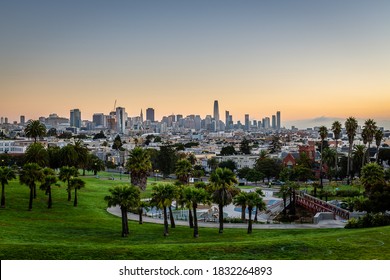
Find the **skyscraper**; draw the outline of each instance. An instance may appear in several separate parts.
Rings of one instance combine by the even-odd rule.
[[[215,100],[214,103],[214,110],[213,115],[216,125],[216,131],[219,131],[219,119],[220,121],[219,115],[219,111],[218,100]]]
[[[279,111],[277,111],[276,116],[276,125],[278,130],[282,129],[281,128],[281,112]]]
[[[276,116],[274,115],[272,115],[272,129],[276,129]]]
[[[26,116],[22,115],[20,117],[20,124],[23,125],[25,124],[25,117]]]
[[[106,116],[102,113],[96,113],[94,114],[93,115],[93,123],[94,127],[98,127],[101,128],[106,127]]]
[[[70,110],[70,126],[78,128],[82,127],[81,126],[81,111],[78,109],[74,109]]]
[[[156,121],[155,120],[155,113],[153,108],[147,108],[146,111],[146,120],[148,120],[152,122]]]
[[[225,128],[228,129],[229,129],[229,116],[230,112],[229,111],[225,111]]]
[[[127,113],[125,112],[125,108],[121,107],[117,107],[116,110],[116,118],[117,132],[123,134],[125,133],[126,122],[127,118]]]
[[[250,127],[250,125],[249,114],[245,114],[245,130],[248,131],[249,131]]]

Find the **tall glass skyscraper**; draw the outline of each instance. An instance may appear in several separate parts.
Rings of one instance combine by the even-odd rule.
[[[216,99],[214,102],[214,109],[213,116],[215,121],[216,127],[215,127],[217,132],[218,131],[220,130],[219,120],[220,122],[219,113],[219,109],[218,102]]]
[[[81,111],[78,109],[73,109],[71,110],[70,111],[70,126],[80,128],[81,126]]]

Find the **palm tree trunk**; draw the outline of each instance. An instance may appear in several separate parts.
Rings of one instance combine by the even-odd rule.
[[[164,236],[168,236],[169,235],[168,228],[167,210],[167,207],[165,206],[163,207],[164,217]]]
[[[287,214],[286,211],[286,206],[287,202],[286,204],[287,199],[286,194],[287,193],[283,192],[283,215],[285,218]]]
[[[222,234],[223,232],[223,205],[221,204],[220,203],[218,207],[219,209],[219,233]]]
[[[74,203],[74,207],[76,207],[78,203],[77,198],[77,188],[75,188],[75,194]]]
[[[34,187],[32,186],[30,186],[30,193],[29,202],[29,206],[28,210],[30,211],[32,210],[33,198],[33,191]]]
[[[139,218],[139,224],[143,224],[143,219],[142,218],[143,212],[143,208],[141,207],[138,208]]]
[[[1,208],[5,208],[5,185],[6,184],[2,183],[2,187],[1,198]]]
[[[241,208],[241,219],[244,223],[245,219],[245,215],[246,205],[242,205]]]
[[[248,207],[249,216],[248,223],[248,229],[247,233],[249,234],[252,233],[252,219],[251,221],[252,214],[252,210],[253,208],[249,206]]]
[[[170,218],[171,228],[175,228],[175,223],[173,215],[172,208],[173,207],[169,206],[169,212]]]
[[[52,208],[52,196],[51,187],[50,187],[47,189],[48,193],[48,207],[49,209]]]
[[[199,237],[198,226],[197,213],[196,211],[197,207],[197,206],[194,202],[193,206],[193,210],[194,222],[194,238],[198,238]]]
[[[127,214],[127,208],[123,207],[121,207],[122,224],[122,237],[127,237],[128,235],[129,229],[128,231]]]
[[[351,146],[352,146],[350,142],[349,147],[348,154],[347,169],[347,183],[349,186],[350,182],[350,169],[351,153]]]
[[[335,163],[336,172],[335,179],[337,183],[338,166],[338,152],[337,148],[338,146],[338,142],[336,138],[335,149],[336,150]]]
[[[36,190],[36,186],[34,183],[33,190],[33,198],[36,199],[37,195]]]
[[[323,140],[321,143],[321,153],[320,168],[320,185],[322,189],[323,186],[323,177],[322,173],[323,174],[322,170],[323,166]],[[291,204],[291,201],[290,202]]]
[[[257,205],[256,207],[254,221],[255,222],[259,221],[258,220],[257,215],[258,217],[258,213],[259,205]]]
[[[192,212],[190,208],[188,209],[189,219],[189,226],[190,228],[194,228],[194,225]]]
[[[68,186],[67,190],[68,194],[68,201],[71,201],[71,192],[69,178],[68,180]]]

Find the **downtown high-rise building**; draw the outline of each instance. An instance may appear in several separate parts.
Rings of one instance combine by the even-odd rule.
[[[249,131],[250,127],[250,125],[249,114],[245,114],[245,130],[248,131]]]
[[[22,115],[20,117],[20,125],[24,125],[25,123],[25,117],[26,116]]]
[[[276,126],[277,130],[280,130],[281,128],[281,112],[279,111],[277,111],[276,116]]]
[[[116,115],[116,120],[117,132],[124,135],[126,127],[127,113],[125,112],[125,108],[121,107],[117,107],[115,117]]]
[[[146,120],[149,120],[151,122],[155,122],[155,112],[153,108],[147,108],[146,111]]]
[[[73,109],[71,110],[70,111],[70,126],[73,127],[80,128],[82,123],[81,116],[81,111],[78,109]]]
[[[272,115],[272,129],[276,129],[277,128],[276,123],[276,116],[274,115]]]
[[[107,117],[102,113],[97,113],[93,114],[92,122],[94,127],[105,128],[107,125]]]
[[[216,127],[215,125],[215,130],[218,131],[220,130],[219,123],[220,119],[219,114],[219,109],[218,100],[215,100],[214,103],[213,117],[215,121]]]

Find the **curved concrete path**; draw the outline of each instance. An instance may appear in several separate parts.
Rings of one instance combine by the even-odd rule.
[[[253,229],[302,229],[325,228],[344,228],[346,223],[340,220],[324,220],[316,224],[257,224],[253,223]],[[241,223],[224,223],[224,228],[247,228],[247,224]],[[198,226],[201,227],[218,228],[220,224],[211,222],[204,222],[198,221]],[[143,222],[152,223],[163,224],[163,219],[154,218],[143,216]],[[121,212],[119,206],[108,208],[107,209],[108,212],[116,216],[121,217]],[[138,221],[139,217],[137,214],[128,213],[129,220]],[[188,221],[175,220],[176,225],[188,226]]]

